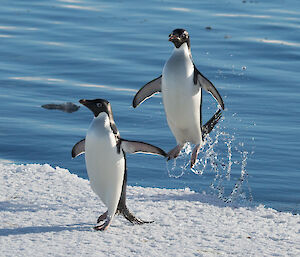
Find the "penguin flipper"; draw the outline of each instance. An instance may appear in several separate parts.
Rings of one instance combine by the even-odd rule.
[[[161,81],[162,75],[160,75],[160,76],[154,79],[143,86],[136,94],[133,100],[132,106],[135,108],[144,101],[149,98],[154,94],[160,92],[161,92]]]
[[[194,84],[196,85],[198,81],[201,88],[202,87],[204,90],[212,95],[224,111],[224,103],[221,96],[215,87],[206,77],[202,75],[196,67],[194,64]]]
[[[146,143],[138,141],[133,141],[122,139],[121,140],[121,147],[125,152],[130,153],[142,153],[149,154],[160,155],[166,157],[167,155],[162,149],[153,145]]]
[[[83,139],[81,140],[74,145],[72,149],[72,158],[75,158],[80,155],[84,153],[85,151],[85,139]]]
[[[211,117],[211,119],[210,120],[206,122],[206,124],[202,126],[202,135],[204,139],[212,130],[221,118],[222,117],[222,113],[220,109]]]

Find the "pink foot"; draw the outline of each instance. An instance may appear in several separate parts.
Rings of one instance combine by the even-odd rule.
[[[195,146],[192,153],[191,162],[191,167],[192,169],[196,161],[198,153],[200,149],[200,144],[199,144]]]

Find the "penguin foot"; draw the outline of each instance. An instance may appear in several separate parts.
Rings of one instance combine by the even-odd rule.
[[[180,152],[184,145],[180,144],[178,145],[170,151],[167,154],[167,159],[169,162],[169,160],[177,158]]]
[[[101,223],[100,222],[105,220],[107,217],[108,211],[106,211],[106,212],[99,216],[97,220],[97,223]]]
[[[120,210],[120,213],[129,221],[133,224],[137,224],[140,225],[147,223],[152,223],[155,221],[145,221],[140,219],[136,217],[131,213],[130,212],[126,206],[124,209]]]
[[[94,229],[94,230],[101,231],[105,231],[110,225],[112,220],[108,218],[107,218],[105,222],[103,224],[95,226]]]
[[[197,144],[194,148],[192,153],[191,162],[191,166],[190,166],[192,169],[197,159],[198,153],[200,149],[200,144]]]

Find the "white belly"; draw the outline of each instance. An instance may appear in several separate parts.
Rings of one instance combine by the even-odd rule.
[[[188,142],[195,144],[200,144],[202,140],[200,120],[200,115],[201,89],[193,83],[193,75],[194,69],[193,64],[188,55],[182,51],[175,49],[172,55],[165,65],[162,74],[162,92],[164,107],[168,124],[178,143],[181,144]]]
[[[86,167],[92,189],[101,199],[108,209],[108,215],[112,218],[116,210],[120,198],[124,176],[125,162],[122,152],[121,154],[117,154],[116,142],[113,134],[110,128],[107,114],[100,114],[92,123],[86,135],[85,150]]]

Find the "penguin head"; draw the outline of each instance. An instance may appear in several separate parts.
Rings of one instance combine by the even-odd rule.
[[[107,100],[103,99],[98,99],[90,100],[82,99],[78,102],[89,108],[92,111],[95,117],[97,117],[100,113],[104,112],[107,113],[108,116],[110,116],[112,115],[112,111],[110,103]]]
[[[188,32],[184,29],[176,29],[172,31],[172,32],[169,36],[169,41],[173,42],[176,48],[179,48],[182,44],[187,43],[189,50],[190,48],[190,40]]]

